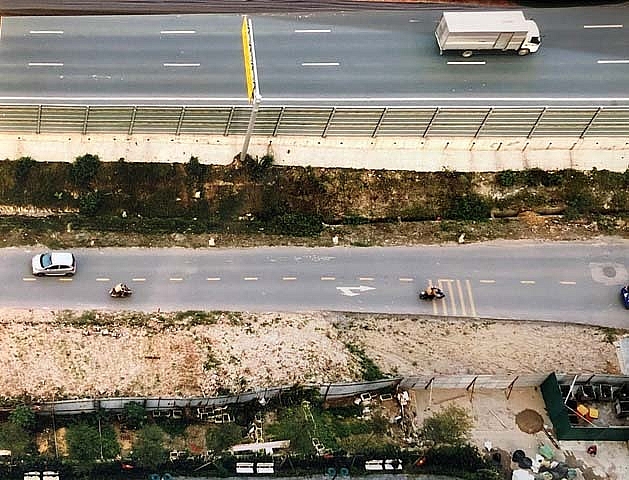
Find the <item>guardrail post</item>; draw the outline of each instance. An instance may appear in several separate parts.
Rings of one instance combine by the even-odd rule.
[[[276,123],[273,131],[272,136],[275,137],[277,136],[277,132],[278,130],[285,111],[285,108],[287,107],[281,107],[280,112],[276,121]]]
[[[235,108],[236,107],[231,107],[226,124],[224,132],[224,136],[228,136],[231,125],[233,119]]]
[[[531,138],[540,122],[548,107],[544,107],[538,116],[538,117],[534,123],[527,136],[527,138]]]
[[[42,110],[43,106],[41,105],[38,106],[37,122],[36,133],[39,134],[41,133],[41,124]]]
[[[84,135],[87,133],[87,129],[88,121],[90,110],[90,106],[86,106],[83,124],[82,135]]]
[[[326,125],[322,134],[322,138],[325,138],[327,135],[328,130],[330,126],[330,124],[333,119],[336,112],[336,107],[333,107],[331,112],[326,123]]]
[[[514,380],[509,384],[506,390],[507,390],[506,397],[507,401],[510,397],[510,395],[515,384],[519,377],[520,376],[516,376]]]
[[[598,108],[580,135],[580,138],[583,138],[586,134],[587,132],[598,116],[602,109],[602,107],[598,107]]]
[[[440,111],[440,108],[437,107],[434,111],[432,116],[427,125],[423,133],[422,132],[422,137],[426,137],[428,131],[431,127],[434,120]]]
[[[388,107],[385,107],[382,112],[376,126],[373,131],[371,137],[375,138],[380,128],[384,118],[388,111]]]
[[[175,135],[177,136],[181,135],[180,134],[181,127],[186,110],[186,108],[184,105],[181,109],[179,118],[178,123],[176,129]]]
[[[133,106],[132,115],[130,121],[129,127],[127,132],[129,136],[133,134],[134,126],[135,121],[137,112],[137,106]]]
[[[493,108],[489,108],[481,123],[479,127],[475,133],[474,138],[477,138],[484,125],[486,124],[488,118],[493,111]]]

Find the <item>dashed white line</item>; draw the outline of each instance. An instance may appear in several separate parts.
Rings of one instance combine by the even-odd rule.
[[[35,278],[27,277],[23,277],[23,281],[28,282],[33,282],[37,280]]]
[[[374,279],[374,277],[359,277],[359,280],[362,281],[373,281]]]
[[[296,29],[295,28],[294,33],[329,33],[332,31],[329,29]]]
[[[487,61],[448,61],[447,64],[450,65],[485,65]]]
[[[37,35],[41,34],[42,35],[48,35],[46,34],[53,35],[63,35],[65,31],[61,30],[33,30],[29,31],[29,34]]]
[[[293,281],[297,280],[297,277],[282,277],[282,280],[285,281]]]
[[[413,278],[403,277],[399,278],[399,281],[402,282],[413,282],[414,280]]]
[[[336,277],[330,276],[323,276],[319,278],[321,279],[319,280],[324,281],[332,281],[336,280]]]
[[[338,62],[303,62],[300,66],[309,67],[330,66],[338,66],[341,64]]]
[[[247,281],[257,281],[258,279],[258,277],[244,277],[244,280]]]
[[[523,284],[535,284],[536,282],[532,280],[521,280],[520,283]]]
[[[64,63],[58,62],[29,62],[28,65],[30,67],[61,67],[65,64]]]
[[[71,282],[74,280],[71,278],[63,277],[65,278],[59,278],[58,280],[62,282]]]
[[[173,277],[169,278],[169,280],[175,282],[179,282],[183,281],[183,278],[181,277]]]
[[[629,63],[629,59],[619,59],[617,60],[598,60],[597,63],[600,64],[627,64]]]
[[[198,63],[163,63],[163,66],[166,67],[198,67],[202,64]]]
[[[132,278],[132,281],[135,282],[142,282],[146,281],[146,278],[140,277],[138,278]]]
[[[560,281],[559,283],[563,285],[576,285],[576,282],[574,281]]]
[[[207,281],[219,281],[222,279],[219,277],[209,277],[208,276]]]
[[[196,30],[163,30],[159,32],[161,33],[159,34],[166,35],[177,35],[196,34]]]
[[[95,279],[97,280],[95,281],[100,282],[106,282],[110,281],[110,279],[106,277],[100,277]]]
[[[623,28],[623,24],[603,24],[599,25],[584,25],[583,28],[586,29],[590,29],[609,28]]]
[[[495,282],[495,280],[489,279],[482,279],[478,281],[481,283],[490,284],[494,284]]]

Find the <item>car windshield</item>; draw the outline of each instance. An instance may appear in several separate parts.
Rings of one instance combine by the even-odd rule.
[[[41,261],[42,267],[46,268],[50,266],[52,264],[51,255],[50,253],[46,253],[41,256]]]

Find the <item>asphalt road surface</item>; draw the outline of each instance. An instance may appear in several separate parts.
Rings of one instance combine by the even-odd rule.
[[[628,105],[629,56],[626,49],[629,24],[629,7],[605,7],[557,9],[528,9],[525,14],[538,22],[543,37],[540,52],[522,58],[514,54],[479,54],[467,59],[454,55],[439,55],[433,31],[443,9],[414,9],[392,12],[372,12],[253,15],[253,24],[263,105],[440,105]],[[157,16],[41,17],[10,17],[3,20],[0,48],[0,103],[157,104],[195,105],[246,104],[240,33],[241,17],[237,15],[165,15]]]
[[[619,241],[614,243],[537,243],[503,242],[487,244],[385,248],[278,248],[185,250],[179,249],[77,249],[78,273],[72,278],[34,278],[30,272],[30,257],[37,252],[18,249],[4,249],[1,254],[0,278],[3,305],[16,307],[133,309],[149,311],[189,310],[301,311],[322,310],[426,314],[488,318],[529,319],[559,322],[573,322],[624,328],[629,324],[629,314],[620,303],[620,286],[628,281],[626,253],[629,242]],[[418,301],[417,293],[429,283],[440,285],[447,295],[443,301]],[[135,292],[127,299],[109,299],[108,290],[116,282],[126,282]]]

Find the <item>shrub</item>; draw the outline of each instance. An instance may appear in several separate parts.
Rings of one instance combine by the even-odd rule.
[[[86,154],[76,158],[75,162],[71,165],[70,176],[71,180],[74,185],[80,188],[89,188],[96,177],[101,166],[101,162],[98,156],[90,154]]]
[[[363,381],[375,381],[386,377],[386,376],[372,359],[366,355],[364,349],[352,343],[347,343],[346,346],[349,352],[357,357],[359,361]]]
[[[30,157],[22,157],[15,161],[15,169],[14,178],[16,183],[21,184],[25,183],[32,168],[37,162]]]
[[[188,163],[185,166],[186,175],[195,182],[199,182],[204,178],[206,171],[206,166],[200,163],[198,157],[191,156]]]
[[[217,426],[211,426],[206,432],[206,445],[208,450],[212,450],[214,453],[219,454],[231,446],[241,442],[243,437],[242,427],[234,423],[224,423]]]
[[[461,445],[467,440],[473,426],[473,420],[465,409],[451,404],[430,416],[424,420],[421,431],[421,435],[424,440],[432,441],[436,444]]]
[[[443,216],[448,219],[465,220],[485,220],[491,216],[491,201],[485,197],[474,193],[470,193],[460,196],[456,196],[451,199],[448,209]]]
[[[101,425],[100,432],[98,426],[85,423],[79,423],[69,427],[66,435],[70,456],[80,463],[90,463],[101,458],[110,459],[114,458],[118,455],[120,448],[114,431],[111,425],[105,424]]]
[[[582,215],[587,215],[593,213],[596,209],[596,201],[592,193],[588,191],[583,191],[579,192],[570,192],[566,199],[566,208],[564,213],[567,219],[575,219]]]
[[[495,475],[488,476],[487,472],[493,472],[489,463],[480,453],[475,446],[468,444],[462,444],[460,445],[443,445],[431,448],[426,452],[425,457],[426,460],[425,467],[434,473],[452,474],[469,479],[480,480],[487,480],[496,478]],[[483,471],[482,475],[474,475]]]
[[[155,425],[148,425],[139,430],[137,439],[134,445],[134,456],[141,467],[153,469],[158,467],[166,462],[168,458],[167,453],[163,444],[165,435],[161,428]]]
[[[516,184],[518,175],[515,171],[509,169],[496,173],[496,181],[499,186],[504,187],[511,187]]]
[[[27,431],[33,431],[36,425],[36,418],[35,414],[29,406],[21,405],[16,407],[14,411],[9,415],[9,421]]]
[[[133,429],[138,429],[144,426],[147,418],[146,410],[143,405],[137,402],[130,402],[124,405],[124,421],[127,427]]]
[[[0,449],[11,450],[13,455],[17,456],[21,456],[29,452],[31,445],[31,439],[29,431],[28,431],[18,424],[10,421],[5,423],[0,423]]]
[[[526,186],[532,187],[542,185],[544,184],[547,174],[545,171],[539,168],[533,168],[524,170],[521,174],[523,182]]]
[[[264,179],[272,166],[274,162],[273,156],[267,154],[260,158],[254,158],[249,155],[246,155],[242,165],[243,170],[248,177],[253,181],[260,181]]]
[[[79,198],[79,213],[83,215],[89,216],[93,216],[97,214],[101,208],[103,203],[103,199],[101,194],[97,191],[92,191],[81,194]]]
[[[286,213],[274,219],[271,226],[273,232],[283,235],[286,235],[302,237],[315,236],[321,233],[323,229],[323,224],[321,216],[301,213]]]

